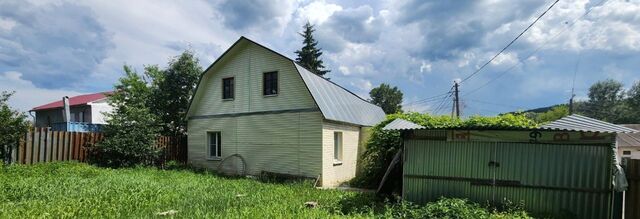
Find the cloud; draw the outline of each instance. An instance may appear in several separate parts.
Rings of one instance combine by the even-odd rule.
[[[27,1],[1,1],[0,6],[0,14],[2,26],[4,31],[0,31],[0,72],[13,71],[21,72],[26,80],[32,81],[38,87],[49,88],[75,86],[90,75],[93,70],[106,58],[106,53],[113,46],[110,36],[99,22],[95,19],[93,11],[88,8],[73,3],[63,2],[56,4],[48,4],[43,7],[32,4]]]
[[[331,17],[334,13],[343,9],[340,5],[328,3],[324,1],[314,1],[298,9],[297,12],[299,15],[299,24],[308,21],[314,25],[320,25],[327,21],[329,17]]]
[[[225,26],[232,29],[244,31],[252,28],[256,28],[264,30],[282,30],[287,23],[289,22],[296,7],[296,2],[292,0],[278,0],[272,1],[268,0],[246,1],[225,0],[214,5],[223,17]]]
[[[2,87],[2,91],[16,91],[9,101],[10,106],[14,107],[20,111],[26,112],[34,107],[54,101],[59,100],[64,96],[74,96],[79,95],[82,93],[66,89],[52,89],[40,88],[29,81],[22,78],[23,74],[19,72],[11,71],[0,73],[0,87]]]
[[[377,40],[382,30],[381,19],[374,17],[373,9],[369,5],[365,5],[355,8],[349,8],[334,12],[323,27],[331,29],[333,33],[352,43],[370,43]]]

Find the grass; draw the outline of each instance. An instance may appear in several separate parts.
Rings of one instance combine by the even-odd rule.
[[[188,170],[161,170],[153,168],[107,169],[74,162],[63,162],[27,166],[21,165],[0,167],[0,218],[140,218],[161,217],[158,213],[172,210],[177,211],[172,217],[183,218],[328,218],[344,217],[359,218],[382,217],[417,217],[414,212],[428,211],[428,207],[418,207],[405,204],[384,204],[377,202],[372,194],[368,194],[335,190],[314,189],[309,181],[285,183],[266,183],[251,179],[222,177],[209,172],[199,172]],[[308,208],[303,204],[311,200],[318,203],[317,208]],[[479,208],[474,210],[489,212],[484,209]]]

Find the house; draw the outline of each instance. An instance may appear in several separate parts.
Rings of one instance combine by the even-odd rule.
[[[615,159],[615,142],[617,133],[632,133],[636,130],[577,115],[570,115],[538,128],[484,127],[426,128],[410,122],[398,119],[393,121],[383,128],[387,130],[400,130],[403,136],[404,148],[402,152],[402,198],[419,204],[437,200],[441,196],[466,198],[477,203],[504,204],[506,199],[512,203],[521,203],[528,212],[551,214],[547,217],[578,218],[620,218],[623,193],[619,192],[627,188],[623,170]]]
[[[188,162],[194,165],[228,173],[256,175],[266,172],[320,178],[321,185],[327,187],[335,186],[355,176],[358,150],[361,140],[367,137],[365,130],[383,120],[385,115],[381,108],[370,103],[335,83],[314,74],[283,55],[242,36],[202,74],[187,114],[188,120]]]
[[[618,154],[621,158],[640,159],[640,133],[621,133],[617,135]],[[623,124],[622,126],[636,130],[640,130],[640,124]]]
[[[69,98],[70,117],[68,122],[64,122],[64,106],[62,98],[58,101],[56,101],[39,106],[33,108],[30,112],[35,112],[35,127],[50,127],[54,130],[63,131],[78,131],[82,132],[91,131],[99,131],[102,125],[106,123],[104,113],[112,111],[112,107],[108,104],[106,95],[110,94],[112,92],[100,92],[96,93],[74,96]]]

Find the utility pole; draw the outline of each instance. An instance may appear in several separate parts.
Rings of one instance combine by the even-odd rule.
[[[458,82],[454,80],[454,105],[456,119],[460,117],[459,98],[459,86]],[[453,111],[452,113],[452,118],[453,116]]]
[[[573,115],[574,109],[574,101],[575,93],[574,95],[572,90],[572,94],[571,97],[569,101],[569,115]]]

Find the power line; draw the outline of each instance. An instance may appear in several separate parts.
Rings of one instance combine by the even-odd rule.
[[[453,88],[452,86],[449,91],[444,93],[429,97],[414,101],[407,103],[401,105],[406,106],[415,105],[413,104],[428,102],[438,100],[438,98],[449,94],[452,92]]]
[[[515,64],[503,71],[496,77],[492,79],[478,87],[462,95],[465,96],[469,95],[485,87],[503,76],[518,66],[538,52],[543,48],[550,42],[575,25],[578,21],[591,12],[593,8],[597,7],[599,6],[594,6],[589,8],[585,13],[578,17],[573,20],[566,28],[554,35],[554,36],[543,42],[543,44],[530,53],[524,58],[520,60]],[[598,5],[601,7],[605,5],[609,0],[601,0]]]
[[[461,79],[461,83],[469,79],[478,73],[485,67],[489,64],[507,49],[527,31],[543,17],[552,7],[556,5],[556,3],[560,1],[556,0],[554,3],[541,14],[526,28],[515,38],[510,42],[487,62],[485,63],[479,68],[471,74],[463,79],[462,81]]]
[[[527,107],[518,106],[506,104],[500,103],[498,103],[487,101],[475,99],[470,99],[469,98],[465,99],[465,100],[474,102],[488,105],[499,106],[511,109],[526,109]]]
[[[438,114],[441,110],[445,109],[444,105],[445,106],[449,99],[452,95],[451,93],[447,96],[443,97],[437,106],[432,112],[434,114]]]

